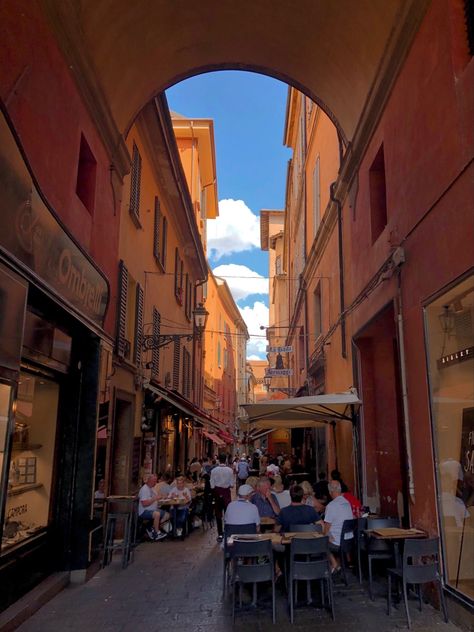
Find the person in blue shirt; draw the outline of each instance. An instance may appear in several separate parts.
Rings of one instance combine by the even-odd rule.
[[[278,515],[277,522],[281,525],[281,529],[284,533],[290,531],[290,525],[300,525],[313,524],[321,521],[321,516],[313,507],[303,503],[304,492],[301,486],[297,485],[290,488],[291,505],[283,508]]]
[[[280,512],[280,508],[276,496],[271,491],[271,485],[270,480],[266,477],[261,477],[258,481],[256,491],[251,498],[251,502],[257,507],[260,517],[268,517],[275,518]]]

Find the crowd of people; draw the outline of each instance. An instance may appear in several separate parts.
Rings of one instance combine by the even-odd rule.
[[[252,456],[238,455],[232,458],[228,455],[222,454],[215,458],[193,459],[188,463],[185,475],[179,475],[175,478],[167,473],[148,476],[138,495],[138,511],[140,519],[148,524],[147,532],[149,539],[156,541],[164,539],[170,531],[165,525],[170,521],[175,523],[175,535],[182,537],[189,517],[193,499],[198,492],[207,500],[207,519],[215,519],[217,530],[217,540],[221,543],[224,533],[224,524],[255,524],[258,531],[262,518],[273,519],[275,531],[287,532],[292,525],[317,525],[320,530],[329,537],[332,569],[336,573],[339,568],[338,554],[344,521],[361,515],[362,507],[360,501],[351,493],[337,470],[332,471],[329,478],[325,472],[318,473],[317,480],[308,480],[303,472],[303,468],[297,459],[280,454],[275,459],[256,450]],[[179,505],[163,508],[170,499],[180,499]],[[236,491],[236,499],[232,500],[234,486]],[[344,537],[351,538],[353,534],[349,533]]]

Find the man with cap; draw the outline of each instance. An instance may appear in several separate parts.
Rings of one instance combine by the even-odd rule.
[[[256,524],[258,532],[260,523],[260,518],[258,510],[256,506],[250,502],[250,498],[254,491],[250,485],[244,484],[238,488],[238,499],[228,504],[224,518],[226,524],[240,525],[243,524]]]

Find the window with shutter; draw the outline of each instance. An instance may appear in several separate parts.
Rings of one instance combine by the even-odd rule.
[[[175,250],[175,268],[174,277],[175,295],[178,302],[181,306],[183,303],[183,291],[184,269],[184,263],[179,254],[178,247]]]
[[[119,357],[127,357],[127,352],[128,342],[126,338],[127,322],[127,311],[128,289],[128,271],[123,261],[120,261],[119,268],[119,291],[117,311],[117,325],[116,348],[116,352]]]
[[[158,379],[159,375],[160,353],[160,348],[156,348],[152,350],[152,378]],[[153,306],[152,325],[153,331],[152,329],[153,336],[159,336],[161,332],[161,316],[157,309]]]
[[[139,223],[140,196],[142,161],[139,151],[135,143],[133,144],[130,191],[130,201],[129,210],[132,217],[135,221]]]
[[[174,286],[175,296],[178,296],[179,282],[179,255],[178,248],[175,248],[175,257],[174,278]]]
[[[161,215],[160,203],[157,196],[155,196],[154,215],[154,228],[153,251],[154,256],[161,264],[160,239]]]
[[[173,359],[173,377],[172,379],[173,389],[177,390],[179,389],[180,373],[180,338],[174,338]]]
[[[320,223],[321,218],[320,213],[320,158],[318,157],[316,161],[313,173],[313,236],[316,236]]]
[[[162,225],[161,238],[162,240],[160,252],[161,258],[161,263],[164,270],[166,270],[166,265],[167,243],[167,220],[165,216],[163,216],[162,221]]]
[[[134,353],[134,359],[137,366],[141,365],[142,350],[143,328],[144,302],[144,294],[142,286],[137,282],[136,291],[135,330]]]
[[[189,398],[191,390],[191,383],[190,379],[191,375],[191,355],[185,347],[183,347],[183,370],[182,393],[184,397]]]

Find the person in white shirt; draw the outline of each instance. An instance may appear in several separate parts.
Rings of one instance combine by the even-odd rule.
[[[172,506],[171,511],[173,516],[175,513],[176,535],[179,537],[183,537],[183,531],[189,512],[189,508],[192,498],[190,490],[185,485],[185,478],[179,475],[176,479],[175,484],[171,489],[169,493],[169,498],[174,499],[178,499],[186,502],[187,503],[179,506]]]
[[[248,501],[253,493],[253,490],[251,486],[244,484],[239,487],[237,500],[230,502],[226,509],[224,519],[226,524],[238,525],[247,524],[257,524],[257,531],[259,530],[260,518],[257,507]]]
[[[325,511],[323,533],[329,535],[330,561],[333,571],[339,570],[339,566],[335,556],[339,553],[342,529],[344,521],[353,519],[353,515],[351,505],[341,494],[341,485],[339,481],[331,480],[328,485],[329,493],[333,500],[328,503]],[[351,532],[345,534],[345,539],[351,539],[355,536]]]
[[[231,489],[234,483],[234,475],[232,469],[226,465],[226,455],[222,453],[219,457],[220,464],[211,471],[210,480],[210,485],[214,495],[215,501],[215,512],[218,535],[217,541],[223,541],[223,522],[222,520],[223,514],[231,501]]]
[[[160,532],[160,522],[166,517],[166,513],[163,509],[158,509],[157,502],[161,497],[154,489],[157,482],[157,478],[155,474],[151,474],[147,476],[146,481],[138,493],[138,516],[143,520],[153,520],[153,527],[147,530],[147,534],[151,539],[156,541],[166,537],[166,533]]]
[[[268,477],[274,478],[274,477],[279,475],[280,473],[280,469],[278,465],[276,464],[275,460],[272,460],[270,464],[266,467],[266,473]]]
[[[279,505],[281,509],[290,505],[291,505],[291,499],[289,490],[285,490],[280,476],[276,476],[271,490],[277,499]]]

